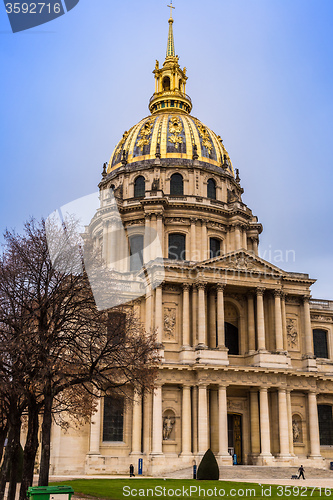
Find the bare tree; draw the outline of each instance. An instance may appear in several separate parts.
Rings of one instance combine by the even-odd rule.
[[[76,387],[93,395],[95,389],[103,393],[108,391],[128,393],[129,384],[139,389],[152,390],[158,364],[157,345],[154,335],[146,333],[135,317],[131,307],[121,307],[114,311],[98,311],[83,264],[81,273],[76,265],[77,251],[57,235],[58,228],[54,228],[54,243],[59,245],[57,254],[58,266],[50,260],[44,220],[38,223],[33,219],[26,223],[23,236],[7,231],[5,235],[6,247],[0,259],[0,356],[4,358],[0,365],[0,374],[7,374],[7,390],[19,392],[21,403],[17,411],[17,419],[21,423],[22,412],[26,410],[28,414],[28,433],[24,455],[24,464],[20,498],[25,498],[26,490],[31,483],[38,442],[38,416],[42,410],[42,435],[39,485],[44,486],[48,484],[50,457],[50,447],[52,412],[67,408],[66,398],[72,388]],[[14,426],[9,422],[9,443],[6,461],[11,451],[11,461],[16,451],[18,425]],[[106,293],[112,293],[112,281],[100,282]],[[13,500],[14,484],[14,479],[9,500]]]

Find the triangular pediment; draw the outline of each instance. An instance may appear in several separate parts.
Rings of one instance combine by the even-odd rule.
[[[231,252],[225,255],[200,262],[200,267],[212,267],[224,269],[237,270],[247,272],[251,271],[258,272],[266,272],[277,274],[282,276],[286,274],[284,271],[254,254],[254,253],[244,250],[238,250],[240,251]]]

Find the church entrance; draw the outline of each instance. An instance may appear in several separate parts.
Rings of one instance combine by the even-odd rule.
[[[242,464],[242,415],[238,414],[228,414],[228,450],[231,455],[237,454],[237,465]]]

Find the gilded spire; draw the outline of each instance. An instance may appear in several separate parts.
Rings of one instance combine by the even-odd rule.
[[[174,57],[176,56],[175,51],[174,41],[173,30],[173,24],[172,9],[175,9],[172,4],[172,0],[171,0],[170,5],[167,6],[170,7],[170,17],[168,21],[169,23],[169,27],[168,40],[166,57]]]
[[[156,60],[155,68],[153,72],[155,76],[155,91],[149,102],[149,109],[152,114],[156,113],[173,111],[183,113],[190,113],[192,109],[192,103],[190,97],[186,95],[186,82],[188,78],[186,75],[186,68],[182,69],[179,64],[179,59],[175,52],[173,29],[173,23],[172,10],[174,8],[171,0],[168,6],[170,10],[168,42],[166,56],[163,67],[160,67],[159,62]]]

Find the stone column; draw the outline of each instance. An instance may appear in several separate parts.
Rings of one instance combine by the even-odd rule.
[[[193,429],[193,453],[196,454],[198,453],[198,388],[199,387],[195,386],[192,389],[192,399]]]
[[[190,320],[189,299],[189,291],[190,287],[188,284],[184,284],[183,287],[183,339],[182,344],[183,342],[183,347],[188,347],[190,344]]]
[[[142,399],[141,395],[135,391],[134,396],[132,416],[132,454],[141,454],[141,441],[142,419]]]
[[[257,341],[258,347],[258,351],[266,351],[265,329],[264,312],[264,306],[263,301],[264,289],[262,288],[257,288],[256,292],[257,294],[257,334],[258,338]]]
[[[250,405],[251,427],[251,451],[252,455],[260,455],[260,435],[259,414],[258,393],[258,389],[250,389]]]
[[[149,393],[145,393],[143,401],[143,421],[142,426],[143,424],[143,451],[147,456],[151,451],[152,424],[152,406],[153,394]]]
[[[198,286],[198,346],[206,348],[206,319],[205,296],[205,283],[199,283]]]
[[[153,401],[153,420],[152,424],[153,428],[152,441],[152,454],[158,455],[162,453],[163,426],[162,417],[162,386],[156,386],[154,390]]]
[[[237,225],[236,227],[235,225],[235,251],[240,250],[241,246],[241,227]]]
[[[315,392],[308,392],[308,400],[309,422],[310,446],[310,458],[321,458],[320,451],[320,445],[319,426],[317,404],[317,398]]]
[[[246,251],[247,247],[247,234],[246,229],[243,229],[242,239],[243,241],[242,246]]]
[[[219,388],[219,456],[223,456],[228,457],[228,432],[227,409],[227,390],[226,386],[220,385]]]
[[[218,284],[217,287],[217,326],[218,348],[221,349],[225,349],[225,327],[224,322],[225,324],[224,315],[224,291],[225,285],[223,284]]]
[[[109,251],[109,263],[111,268],[114,269],[116,268],[117,258],[117,238],[117,222],[115,219],[111,219],[109,229],[110,253]]]
[[[182,396],[182,455],[187,455],[191,454],[191,387],[187,385],[183,385]]]
[[[104,221],[103,226],[103,244],[102,253],[103,259],[106,265],[107,268],[109,264],[109,221]]]
[[[190,240],[191,244],[191,255],[190,260],[193,261],[197,261],[198,259],[196,244],[196,219],[191,218],[190,220],[191,226]]]
[[[90,427],[90,440],[89,455],[100,455],[100,444],[101,422],[101,398],[98,398],[97,405],[97,411],[91,416]]]
[[[286,390],[282,388],[278,388],[278,396],[279,418],[279,430],[280,452],[280,457],[290,457],[289,448],[289,435],[288,416],[287,405]]]
[[[260,398],[260,426],[261,448],[261,456],[265,457],[266,456],[271,456],[270,449],[270,424],[269,417],[268,396],[268,392],[267,388],[263,387],[259,390]]]
[[[207,394],[207,386],[202,384],[198,386],[198,450],[199,454],[203,454],[207,451],[208,447],[208,417]]]
[[[254,238],[253,241],[253,250],[256,256],[257,254],[258,256],[258,239]]]
[[[279,352],[283,352],[283,337],[282,320],[281,299],[281,291],[277,290],[276,289],[274,293],[275,301],[275,331],[276,347],[276,351]]]
[[[158,343],[162,344],[163,326],[163,315],[162,294],[162,286],[158,286],[155,290],[155,326],[157,330],[157,339]]]
[[[160,241],[160,243],[162,251],[162,255],[158,256],[163,258],[164,254],[164,229],[163,231],[164,222],[163,215],[161,214],[157,214],[157,234]]]
[[[208,259],[208,254],[207,250],[208,246],[207,233],[207,228],[206,221],[202,220],[201,242],[201,246],[202,250],[201,255],[201,260],[203,260],[203,261]]]
[[[281,300],[282,320],[283,340],[284,351],[288,351],[287,329],[286,320],[286,301],[285,303],[286,298],[286,294],[284,293],[282,293]]]
[[[148,286],[147,291],[145,298],[145,327],[147,332],[151,331],[152,323],[152,301],[153,297],[152,296],[153,292],[150,286],[149,288]]]
[[[291,398],[291,394],[290,390],[286,390],[287,404],[288,422],[289,442],[289,454],[294,455],[293,439],[292,422],[292,417]]]
[[[314,357],[313,356],[313,340],[311,324],[310,311],[310,302],[309,304],[310,298],[308,297],[304,297],[303,300],[304,321],[305,333],[305,344],[306,356]]]
[[[254,297],[252,293],[247,294],[248,302],[248,338],[249,346],[248,344],[249,352],[250,353],[254,353],[256,349],[255,340],[255,325],[254,304]]]
[[[198,315],[198,290],[195,284],[192,288],[192,308],[191,312],[192,318],[192,345],[197,345],[198,341],[197,323]]]
[[[209,321],[209,343],[208,343],[210,348],[216,348],[216,299],[215,292],[214,290],[210,290],[209,295],[209,317],[208,315]]]
[[[145,214],[145,227],[144,246],[144,263],[147,264],[150,260],[151,259],[150,252],[150,242],[151,244],[150,238],[151,236],[150,231],[151,225],[150,214]]]

